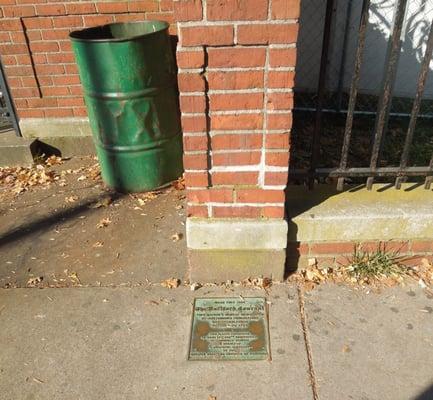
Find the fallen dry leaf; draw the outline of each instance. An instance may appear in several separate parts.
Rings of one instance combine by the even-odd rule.
[[[62,164],[63,162],[62,158],[54,155],[52,155],[45,160],[45,164],[49,166],[58,165]]]
[[[185,179],[182,177],[172,183],[172,186],[177,190],[184,190],[185,188]]]
[[[181,233],[177,233],[171,236],[171,240],[174,242],[176,242],[182,239],[183,238],[183,234]]]
[[[345,344],[342,349],[342,352],[347,353],[351,352],[351,348],[346,344]]]
[[[192,283],[190,286],[190,290],[192,291],[195,291],[202,287],[203,286],[199,283],[195,282],[196,283]]]
[[[68,197],[66,197],[65,200],[67,203],[72,203],[78,200],[78,196],[74,195]]]
[[[161,282],[161,286],[165,287],[170,289],[179,287],[180,283],[181,283],[180,279],[176,278],[169,278],[171,279],[167,279]]]
[[[112,198],[111,200],[110,196],[99,201],[91,206],[90,207],[90,208],[95,209],[103,207],[107,207],[108,206],[112,203]]]
[[[102,219],[101,219],[97,225],[96,226],[97,228],[101,228],[106,227],[111,224],[112,221],[107,217]]]
[[[38,276],[40,277],[33,277],[28,279],[27,283],[27,287],[35,287],[41,283],[42,283],[43,279],[43,276]]]

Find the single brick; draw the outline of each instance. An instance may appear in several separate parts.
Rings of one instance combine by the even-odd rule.
[[[40,5],[36,5],[36,11],[37,15],[44,16],[62,15],[66,14],[66,9],[64,4],[42,4]]]
[[[212,172],[212,183],[215,185],[253,185],[257,184],[258,180],[258,172],[240,171],[236,172]]]
[[[209,217],[208,212],[208,208],[207,206],[187,205],[187,215],[188,217],[207,218]]]
[[[51,30],[43,30],[41,31],[42,37],[44,40],[69,40],[69,34],[70,30],[68,29],[58,29],[54,30],[50,29]]]
[[[251,129],[255,130],[263,128],[263,118],[262,114],[239,114],[237,115],[215,115],[211,117],[211,130],[242,130]]]
[[[350,242],[328,243],[325,242],[321,243],[310,243],[310,253],[314,255],[315,254],[349,254],[353,252],[354,247],[354,243]]]
[[[260,217],[261,213],[261,207],[241,206],[237,207],[229,206],[212,206],[212,216],[216,218],[256,218]]]
[[[66,8],[67,14],[71,15],[72,14],[80,14],[78,15],[87,14],[91,14],[96,12],[96,7],[94,3],[72,3],[70,4],[66,4]]]
[[[84,117],[88,116],[86,107],[73,107],[73,113],[75,117]]]
[[[204,113],[206,109],[206,99],[204,95],[184,96],[180,95],[180,107],[182,112],[187,113]]]
[[[202,76],[196,73],[178,73],[178,84],[180,92],[204,92],[205,88],[205,82]]]
[[[284,218],[285,214],[285,210],[284,206],[264,206],[266,207],[262,207],[261,216],[265,218]]]
[[[273,190],[251,189],[240,189],[236,191],[236,201],[243,203],[275,203],[284,202],[285,198],[284,191],[280,190]]]
[[[44,110],[45,117],[56,117],[54,118],[61,117],[72,117],[73,115],[73,110],[70,108],[51,108],[53,109],[48,108]]]
[[[59,107],[63,107],[70,106],[70,107],[77,106],[84,106],[84,99],[79,97],[59,97],[58,100],[58,105]]]
[[[293,119],[292,113],[284,113],[280,114],[268,114],[268,129],[273,130],[280,130],[282,129],[287,130],[291,129],[292,125],[292,117]]]
[[[412,244],[412,251],[415,253],[424,253],[424,252],[428,253],[433,252],[433,241],[414,241]]]
[[[210,95],[210,111],[231,110],[242,110],[263,109],[263,93],[253,93],[244,93],[238,94],[234,93],[226,94],[214,94]]]
[[[52,42],[49,41],[45,42],[34,42],[31,44],[31,48],[32,52],[39,53],[58,52],[60,48],[58,42]]]
[[[227,150],[240,149],[260,149],[262,145],[263,135],[261,134],[225,134],[212,137],[212,150],[222,150],[229,149]]]
[[[66,27],[71,28],[75,28],[82,27],[83,25],[83,18],[80,16],[62,16],[53,19],[53,24],[55,28],[64,28]]]
[[[201,190],[188,190],[187,194],[187,198],[189,202],[196,203],[219,202],[217,203],[233,203],[233,189],[211,189]]]
[[[23,6],[4,6],[3,9],[3,16],[7,18],[28,17],[36,15],[35,11],[35,7],[31,5],[27,5]]]
[[[97,4],[97,9],[99,13],[106,13],[110,14],[126,12],[128,11],[128,2],[100,2],[98,3]]]
[[[265,185],[270,186],[275,186],[286,185],[288,180],[288,171],[280,172],[266,171],[265,174]]]
[[[268,94],[267,103],[267,109],[270,110],[289,110],[293,109],[294,104],[293,93],[282,93],[276,92],[274,93],[270,93]]]
[[[211,48],[208,50],[209,62],[209,68],[230,67],[264,67],[266,56],[266,50],[263,48]]]
[[[196,132],[206,132],[207,130],[207,122],[206,117],[204,114],[200,116],[182,116],[181,119],[183,132],[195,133]]]
[[[208,174],[206,171],[196,172],[191,172],[187,171],[186,173],[185,171],[185,181],[186,185],[188,188],[195,187],[207,187],[209,183],[209,179]]]
[[[204,45],[211,46],[232,45],[234,38],[234,33],[233,26],[229,25],[222,26],[210,26],[188,27],[181,27],[181,42],[182,46],[195,46]]]
[[[283,152],[271,152],[273,153],[267,152],[266,155],[266,165],[269,166],[279,166],[284,167],[288,166],[289,158],[289,154],[288,150]]]
[[[269,71],[268,76],[268,87],[271,88],[292,88],[294,85],[294,77],[295,75],[293,71]]]
[[[202,2],[201,0],[180,0],[175,2],[174,3],[174,14],[176,21],[193,21],[202,20],[203,17]]]
[[[27,101],[29,108],[45,108],[49,107],[52,108],[57,107],[57,99],[55,98],[30,98],[32,99],[27,99]]]
[[[250,24],[248,25],[242,25],[238,26],[238,33],[237,40],[238,44],[288,44],[296,42],[298,31],[298,24]]]
[[[7,44],[3,45],[0,45],[0,54],[3,55],[10,55],[23,54],[27,54],[28,52],[27,46],[24,44]]]
[[[249,20],[264,20],[267,18],[268,8],[268,0],[207,0],[207,19],[211,21]]]
[[[206,151],[208,148],[208,139],[206,135],[202,135],[200,136],[184,136],[183,139],[183,147],[184,151]]]
[[[263,88],[264,84],[264,73],[261,71],[238,71],[234,72],[208,72],[208,80],[210,89],[246,89]]]
[[[294,67],[296,64],[297,52],[297,48],[289,48],[285,49],[269,49],[269,62],[271,67]]]
[[[269,133],[265,135],[265,148],[270,149],[288,149],[290,144],[289,134],[286,133],[282,134],[271,134]]]
[[[131,12],[153,12],[158,11],[159,7],[158,0],[143,0],[139,1],[128,1],[128,11]],[[161,9],[161,11],[165,11],[167,10]]]
[[[300,14],[300,0],[273,0],[272,5],[271,14],[273,19],[295,19],[299,18]]]
[[[208,157],[206,153],[202,153],[198,154],[184,154],[183,156],[183,160],[184,168],[187,170],[206,170],[208,167]]]
[[[65,75],[61,76],[53,76],[52,78],[54,86],[55,85],[77,85],[81,83],[78,75]],[[73,88],[71,87],[70,86],[70,90],[72,94],[78,94],[80,93],[73,92]],[[79,86],[77,91],[81,92],[81,86]]]
[[[102,25],[111,23],[114,21],[113,16],[107,15],[85,15],[84,17],[83,15],[84,25],[87,27],[92,27],[98,25]]]
[[[43,118],[44,116],[44,112],[43,110],[35,109],[27,109],[23,110],[19,110],[19,112],[18,113],[21,118]]]
[[[204,50],[201,50],[197,51],[178,51],[177,54],[177,63],[179,68],[202,68],[204,64]]]
[[[252,165],[256,165],[260,163],[261,156],[261,152],[255,152],[249,151],[247,152],[243,152],[217,153],[212,155],[212,164],[215,166],[233,166]]]

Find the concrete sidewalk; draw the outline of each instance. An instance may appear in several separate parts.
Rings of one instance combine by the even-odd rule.
[[[416,287],[388,289],[381,294],[369,294],[338,286],[324,286],[298,297],[297,287],[286,284],[272,286],[268,293],[260,289],[205,287],[192,293],[187,286],[169,290],[156,285],[110,288],[0,289],[0,399],[208,399],[214,396],[218,400],[307,399],[393,399],[433,399],[433,299]],[[266,296],[270,306],[270,325],[272,361],[248,362],[187,362],[187,354],[193,297],[239,296]]]

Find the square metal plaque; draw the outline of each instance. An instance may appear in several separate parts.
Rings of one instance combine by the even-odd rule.
[[[234,298],[196,298],[194,304],[189,353],[189,360],[270,360],[270,349],[267,304],[265,298],[248,297],[244,298],[238,297]]]

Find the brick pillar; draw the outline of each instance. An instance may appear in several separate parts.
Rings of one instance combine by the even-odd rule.
[[[174,3],[179,38],[178,55],[180,99],[184,137],[184,159],[188,204],[187,237],[192,280],[211,279],[215,280],[238,279],[254,275],[272,275],[278,279],[283,278],[287,232],[287,224],[284,220],[284,189],[287,181],[290,131],[292,122],[294,71],[299,11],[299,0],[179,0]]]

